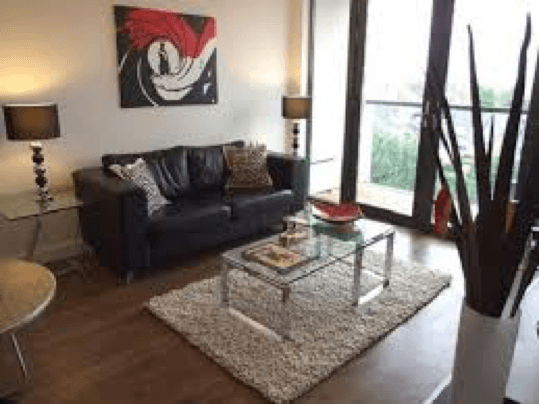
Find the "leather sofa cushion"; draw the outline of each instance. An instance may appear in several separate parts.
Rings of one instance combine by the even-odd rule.
[[[192,194],[192,190],[188,167],[188,148],[182,146],[178,146],[173,148],[142,153],[110,154],[102,156],[102,163],[104,167],[108,167],[113,164],[118,164],[122,165],[131,164],[139,157],[144,159],[158,186],[162,195],[170,201],[177,201],[184,196]]]
[[[268,215],[279,212],[284,212],[288,213],[288,210],[291,209],[293,202],[293,195],[291,190],[282,190],[265,194],[243,195],[235,196],[225,202],[231,207],[232,213],[232,217],[235,219],[239,219],[263,214]]]
[[[230,219],[231,215],[231,208],[224,203],[214,200],[201,201],[187,200],[182,201],[184,202],[165,206],[155,213],[149,220],[147,230],[150,235],[155,234],[190,232],[204,232],[227,223]]]
[[[223,188],[229,173],[224,157],[223,148],[224,145],[215,145],[217,146],[195,147],[190,147],[188,161],[189,173],[193,187],[197,193],[197,197],[203,197],[207,194],[213,194],[217,191],[221,192]],[[234,141],[225,145],[240,147],[244,145],[244,141]]]

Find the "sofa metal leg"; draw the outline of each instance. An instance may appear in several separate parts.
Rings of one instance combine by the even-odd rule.
[[[128,271],[127,271],[125,279],[126,284],[130,284],[133,280],[134,276],[134,271],[132,270]]]
[[[124,273],[121,274],[119,278],[119,283],[124,285],[128,285],[129,284],[133,281],[134,277],[134,272],[133,270],[129,270]]]

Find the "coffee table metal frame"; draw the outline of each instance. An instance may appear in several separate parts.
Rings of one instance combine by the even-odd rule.
[[[235,314],[271,334],[275,333],[283,339],[290,339],[291,325],[289,310],[289,299],[293,283],[313,274],[326,267],[337,262],[349,264],[345,259],[354,254],[352,294],[351,305],[356,306],[363,305],[377,296],[385,289],[390,286],[391,269],[392,263],[395,230],[390,227],[383,231],[367,240],[360,245],[356,243],[356,247],[349,252],[342,255],[332,255],[330,244],[336,240],[331,240],[331,236],[324,237],[320,234],[316,236],[321,238],[319,242],[324,238],[330,251],[327,256],[321,258],[313,268],[297,278],[287,281],[284,276],[276,276],[272,277],[266,276],[260,271],[255,268],[257,264],[242,258],[233,257],[228,251],[221,255],[220,289],[221,307]],[[238,269],[277,288],[282,292],[281,307],[281,322],[279,330],[272,330],[230,306],[229,273],[234,268]],[[362,266],[364,250],[368,247],[381,241],[386,240],[384,272],[382,276]],[[381,280],[380,284],[363,296],[360,296],[361,277],[364,270]],[[259,242],[240,247],[243,251],[257,244],[261,244],[276,239],[276,235]]]

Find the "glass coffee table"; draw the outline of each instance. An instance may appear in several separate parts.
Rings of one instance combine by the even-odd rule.
[[[351,287],[350,301],[352,305],[356,306],[366,303],[380,294],[384,289],[389,287],[393,252],[393,245],[395,232],[392,226],[361,218],[349,226],[336,226],[305,215],[307,225],[303,229],[306,233],[306,237],[285,247],[304,257],[304,261],[293,267],[285,270],[279,270],[272,266],[265,264],[246,255],[247,252],[272,242],[280,245],[279,234],[274,236],[229,250],[221,255],[221,263],[222,267],[220,277],[221,301],[221,307],[235,313],[262,329],[269,330],[266,326],[258,323],[230,306],[229,285],[228,280],[230,271],[235,268],[278,289],[282,292],[280,330],[271,330],[284,339],[289,339],[291,327],[288,306],[289,297],[294,283],[316,273],[324,268],[337,262],[342,262],[350,266],[354,275]],[[365,248],[386,240],[385,262],[383,274],[379,274],[361,266]],[[363,296],[360,296],[360,285],[361,277],[364,270],[379,280],[379,284]],[[349,261],[353,256],[353,264]]]

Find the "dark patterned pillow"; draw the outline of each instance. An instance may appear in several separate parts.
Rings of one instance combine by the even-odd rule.
[[[230,171],[230,175],[227,182],[226,187],[229,190],[250,190],[255,189],[259,190],[271,188],[273,184],[267,168],[266,155],[266,147],[263,145],[252,145],[243,147],[224,146],[224,153],[226,162]]]
[[[123,166],[116,164],[110,166],[107,168],[123,179],[132,181],[134,184],[143,189],[146,195],[148,203],[148,212],[150,215],[160,208],[168,203],[168,200],[162,196],[153,176],[146,163],[142,158],[138,158],[134,163]]]

